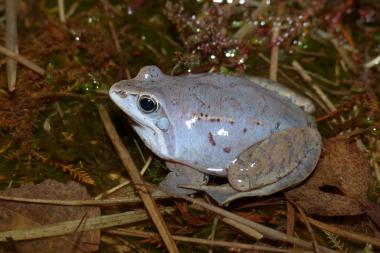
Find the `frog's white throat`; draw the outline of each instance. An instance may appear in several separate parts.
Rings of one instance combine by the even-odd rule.
[[[149,126],[140,124],[139,123],[135,121],[132,125],[132,126],[136,132],[140,137],[147,147],[154,153],[158,156],[164,159],[166,159],[170,156],[166,141],[164,135],[160,129],[154,125]]]

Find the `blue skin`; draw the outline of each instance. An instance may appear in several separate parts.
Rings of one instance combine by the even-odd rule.
[[[246,196],[267,195],[284,189],[301,182],[312,172],[319,158],[321,146],[321,140],[313,118],[294,103],[294,99],[284,95],[289,90],[263,79],[256,79],[256,83],[245,78],[215,74],[202,74],[182,76],[167,76],[154,66],[143,67],[135,78],[115,83],[110,90],[111,99],[134,121],[132,126],[147,146],[157,155],[168,162],[168,166],[172,171],[161,184],[161,188],[174,194],[187,194],[193,192],[182,187],[206,191],[220,203]],[[208,174],[228,178],[229,184],[216,187],[207,186]],[[148,104],[157,103],[157,108],[151,112],[144,111],[145,102],[143,98],[151,99]],[[272,150],[285,150],[279,155],[268,156]],[[306,99],[298,97],[303,104],[313,105]],[[264,155],[268,161],[264,161],[257,163]],[[285,167],[279,172],[279,166]],[[271,140],[265,144],[263,140]],[[294,143],[298,146],[291,147]],[[256,182],[258,178],[262,182]]]

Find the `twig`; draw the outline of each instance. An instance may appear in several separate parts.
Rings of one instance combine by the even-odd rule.
[[[123,144],[104,106],[98,105],[99,114],[103,122],[105,128],[124,166],[127,170],[131,179],[143,202],[149,214],[169,252],[178,252],[177,247],[162,217],[154,200],[150,194],[148,189],[139,172],[131,156],[128,151]]]
[[[354,74],[358,74],[359,72],[359,71],[356,65],[350,58],[347,53],[345,49],[340,46],[338,40],[334,38],[330,40],[331,41],[336,49],[338,53],[339,53],[342,58],[342,60],[346,63],[349,68]]]
[[[209,240],[213,240],[214,242],[215,238],[216,230],[218,226],[220,219],[221,218],[217,216],[213,218],[213,222],[211,232],[207,239]],[[208,252],[209,253],[213,253],[213,248],[210,248]]]
[[[255,26],[253,22],[251,21],[249,21],[243,25],[233,36],[233,38],[239,40],[243,39],[246,35],[251,33],[255,30]],[[251,20],[254,20],[259,16],[269,7],[268,1],[266,0],[261,0],[261,1],[257,9],[253,12],[251,16]]]
[[[285,242],[299,246],[308,249],[313,249],[312,243],[305,241],[301,239],[290,236],[271,228],[265,226],[232,213],[221,208],[217,207],[187,196],[172,196],[174,197],[181,198],[186,200],[192,203],[200,206],[215,213],[224,217],[229,218],[236,221],[246,225],[256,230],[264,235],[264,237]],[[318,246],[326,252],[337,252],[324,247]]]
[[[294,60],[292,63],[292,65],[298,72],[305,82],[307,82],[315,92],[315,93],[319,95],[319,96],[324,102],[331,112],[332,111],[336,111],[336,108],[334,104],[330,101],[326,95],[320,88],[320,87],[314,84],[312,78],[307,74],[303,68],[298,62],[299,61]]]
[[[121,48],[117,33],[114,25],[112,21],[109,16],[109,4],[108,0],[104,0],[102,1],[104,10],[107,17],[109,18],[108,25],[111,32],[112,37],[114,42],[115,47],[118,53],[122,51]]]
[[[321,30],[319,30],[318,29],[317,34],[324,39],[331,41],[331,42],[334,46],[344,62],[345,62],[350,69],[354,74],[358,74],[359,72],[358,68],[355,63],[351,60],[344,48],[340,46],[338,40],[332,35]]]
[[[321,100],[313,93],[309,92],[310,91],[301,86],[287,74],[283,71],[280,69],[278,69],[278,73],[285,79],[295,88],[302,91],[315,102],[324,110],[327,112],[329,112],[329,110]],[[261,53],[258,53],[259,57],[269,64],[270,62],[270,61],[266,56]]]
[[[26,240],[50,237],[71,234],[75,232],[86,231],[90,230],[107,228],[129,224],[146,220],[149,218],[145,210],[136,210],[117,214],[107,215],[91,218],[86,219],[86,222],[78,229],[78,225],[81,221],[81,219],[74,220],[52,224],[39,226],[35,227],[11,230],[9,231],[0,232],[0,242],[4,242],[7,238],[11,238],[15,241]],[[162,213],[174,212],[174,208],[166,208],[161,210]]]
[[[278,60],[279,46],[275,44],[275,40],[276,41],[279,34],[280,28],[280,24],[276,22],[273,24],[272,33],[272,42],[273,46],[271,50],[270,69],[270,79],[274,81],[277,81],[278,65]]]
[[[191,243],[202,244],[210,246],[216,246],[230,248],[238,248],[242,249],[255,250],[269,252],[282,252],[286,253],[290,252],[301,253],[308,253],[313,251],[307,251],[300,249],[285,249],[270,247],[251,244],[247,244],[235,242],[231,242],[218,240],[209,240],[200,238],[188,237],[173,235],[173,238],[177,241],[187,242]],[[143,238],[153,238],[158,237],[156,233],[140,231],[138,230],[126,229],[119,228],[107,230],[107,233],[134,237]]]
[[[142,159],[145,164],[147,161],[138,142],[136,139],[137,138],[132,138],[133,141],[136,147],[138,152]]]
[[[360,242],[367,243],[380,247],[380,239],[371,237],[353,232],[347,231],[330,225],[316,220],[311,218],[307,218],[310,223],[315,226],[323,230],[325,230],[335,234],[342,237],[356,241]],[[305,218],[301,217],[300,216],[301,221],[305,223]]]
[[[70,7],[66,14],[65,18],[68,19],[73,15],[78,8],[80,3],[81,2],[77,1],[73,3]]]
[[[33,92],[35,93],[31,93],[31,98],[36,99],[43,99],[62,98],[70,98],[81,99],[85,99],[86,97],[86,95],[79,94],[75,93],[63,92]],[[106,98],[108,98],[107,96]]]
[[[304,70],[307,74],[316,79],[317,79],[322,82],[328,85],[335,87],[339,86],[339,84],[332,81],[316,73],[306,70]],[[289,65],[283,64],[281,64],[280,67],[286,69],[292,70],[293,71],[297,71],[294,67]]]
[[[313,250],[314,248],[315,253],[320,253],[320,252],[317,241],[315,235],[315,234],[311,226],[309,220],[308,222],[307,217],[303,210],[294,202],[291,199],[287,198],[288,201],[294,205],[300,214],[300,215],[305,221],[306,226],[308,231],[311,236],[313,245]]]
[[[126,181],[108,190],[107,191],[100,194],[95,197],[96,200],[102,199],[110,194],[115,192],[124,187],[130,184],[130,180],[126,180]],[[145,164],[140,172],[141,175],[144,175],[146,171],[150,165],[152,160],[152,156],[149,156],[148,160],[145,163]]]
[[[222,221],[227,224],[234,227],[244,233],[258,240],[262,239],[263,237],[263,235],[250,227],[229,218],[223,218]]]
[[[66,23],[65,6],[64,0],[58,0],[58,8],[60,21],[63,23]]]
[[[17,0],[6,0],[6,48],[16,53],[18,52],[17,41]],[[13,59],[11,57],[7,57],[6,61],[7,67],[7,74],[8,90],[12,93],[15,89],[16,84],[17,68],[17,62]]]
[[[41,75],[45,75],[45,70],[40,67],[34,63],[22,56],[0,45],[0,53],[1,53],[15,60],[20,63],[36,72]]]
[[[378,56],[366,63],[364,65],[365,68],[371,68],[379,64],[380,64],[380,55],[378,55]]]
[[[293,236],[294,232],[295,218],[295,210],[293,206],[293,204],[292,206],[288,200],[286,204],[287,208],[287,235],[292,236]]]
[[[40,204],[54,205],[71,206],[108,206],[112,205],[133,204],[140,203],[141,199],[137,197],[136,198],[128,197],[113,198],[109,199],[97,200],[63,200],[41,199],[37,199],[17,197],[13,197],[0,195],[0,200],[3,200],[17,202],[31,203]],[[158,200],[168,198],[169,196],[163,193],[164,192],[155,191],[153,197]]]

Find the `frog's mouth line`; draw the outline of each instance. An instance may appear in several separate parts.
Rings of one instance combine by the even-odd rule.
[[[135,118],[132,118],[132,117],[128,115],[128,119],[131,125],[136,125],[136,126],[149,128],[152,132],[155,132],[153,128],[150,126],[146,124],[144,124],[140,121]]]

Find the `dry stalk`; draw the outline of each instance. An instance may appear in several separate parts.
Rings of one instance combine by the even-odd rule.
[[[117,214],[107,215],[91,218],[86,219],[84,223],[78,228],[78,224],[82,223],[82,219],[73,220],[69,221],[46,225],[33,226],[33,227],[18,229],[7,231],[0,232],[0,242],[4,242],[7,241],[7,238],[12,238],[13,241],[27,240],[43,238],[66,235],[79,232],[97,229],[101,229],[124,225],[143,221],[149,218],[145,210],[136,210]],[[163,213],[169,213],[175,211],[172,207],[159,210]]]
[[[113,124],[107,111],[104,106],[98,105],[99,113],[107,133],[117,152],[124,166],[127,170],[131,179],[143,202],[149,214],[169,252],[179,252],[176,245],[165,222],[162,217],[156,204],[140,174],[130,154],[122,142]]]
[[[109,195],[109,194],[113,193],[130,184],[130,180],[126,180],[126,181],[108,190],[107,191],[100,194],[95,197],[96,200],[102,199]],[[149,157],[145,164],[140,172],[141,175],[143,176],[150,165],[152,160],[152,156],[149,156]]]
[[[272,44],[273,46],[271,50],[270,69],[270,79],[274,81],[277,81],[278,66],[278,62],[279,46],[275,44],[276,41],[278,37],[280,29],[280,24],[276,22],[273,24],[272,33]]]
[[[310,223],[311,224],[319,228],[330,232],[342,237],[352,240],[360,242],[367,243],[380,247],[380,240],[379,238],[375,238],[365,235],[359,234],[357,233],[344,230],[316,220],[311,218],[307,218]],[[302,222],[306,222],[304,217],[300,217],[300,218]]]
[[[60,21],[62,23],[66,23],[65,7],[65,3],[64,0],[58,0],[58,9]]]
[[[329,111],[336,111],[336,107],[335,106],[329,99],[325,93],[321,90],[319,86],[314,84],[312,78],[310,77],[299,63],[299,62],[295,60],[295,61],[292,62],[292,66],[296,69],[305,82],[307,82],[315,92],[321,99],[325,104],[328,107]]]
[[[1,53],[13,59],[27,67],[41,75],[45,75],[45,70],[29,60],[22,56],[0,45],[0,53]]]
[[[115,198],[99,200],[61,200],[41,199],[37,199],[17,197],[13,197],[0,195],[0,200],[3,200],[17,202],[31,203],[40,204],[54,205],[71,206],[109,206],[114,205],[133,204],[140,203],[141,199],[137,197],[136,198],[126,197]],[[153,192],[153,197],[157,200],[170,198],[165,193],[158,191]]]
[[[256,230],[264,235],[264,237],[284,242],[308,249],[312,249],[313,247],[312,243],[305,241],[301,239],[290,236],[283,233],[274,229],[270,228],[255,222],[244,218],[240,216],[223,209],[193,198],[186,196],[172,196],[182,199],[184,199],[194,204],[198,205],[219,215],[224,217],[229,218],[235,221],[246,225]],[[326,252],[337,252],[322,246],[317,247]]]
[[[251,244],[246,244],[237,242],[233,242],[217,240],[210,240],[199,238],[181,236],[173,235],[173,238],[177,241],[193,243],[207,245],[211,247],[214,246],[229,248],[253,250],[269,252],[300,253],[310,253],[313,251],[307,251],[300,249],[284,249],[271,247],[267,246],[263,246]],[[117,229],[106,230],[108,233],[112,234],[128,236],[142,238],[156,238],[158,235],[155,233],[141,231],[137,230],[117,228]]]
[[[13,52],[18,53],[17,38],[17,0],[6,0],[6,48]],[[8,91],[13,92],[16,86],[17,66],[17,61],[8,56],[6,60],[7,67],[7,71]]]

